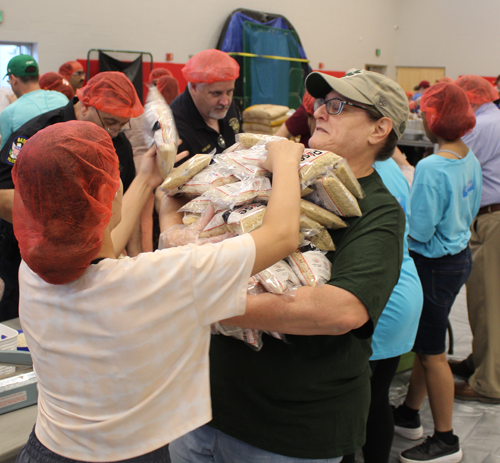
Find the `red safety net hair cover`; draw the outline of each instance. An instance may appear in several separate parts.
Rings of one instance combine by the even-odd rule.
[[[462,88],[465,92],[471,104],[481,105],[496,100],[498,97],[498,93],[491,84],[485,79],[479,76],[473,75],[466,75],[459,78],[455,81],[455,84]]]
[[[69,61],[60,66],[58,73],[68,80],[70,79],[73,74],[74,73],[78,71],[83,71],[83,67],[82,66],[79,62],[75,61]]]
[[[237,80],[240,68],[236,60],[231,57],[226,53],[216,49],[209,49],[198,53],[188,61],[182,70],[183,75],[187,82],[196,83],[211,83],[223,81]]]
[[[92,106],[99,110],[109,113],[115,116],[127,118],[137,117],[143,113],[144,109],[139,99],[136,91],[130,80],[122,72],[101,72],[90,79],[86,86],[77,90],[77,95],[80,101],[86,106]]]
[[[315,99],[306,91],[304,94],[302,102],[303,105],[308,114],[313,115],[314,115],[314,107]]]
[[[53,72],[47,72],[40,77],[39,82],[40,87],[45,90],[49,90],[58,91],[64,94],[70,101],[74,96],[74,91],[68,80],[61,75],[57,73]]]
[[[425,113],[427,124],[432,133],[446,140],[457,140],[474,128],[476,122],[476,118],[465,93],[461,88],[454,84],[444,83],[437,83],[429,88],[422,96],[420,104],[421,111]]]
[[[164,98],[167,104],[170,104],[179,94],[179,88],[178,81],[174,77],[170,76],[162,76],[157,81],[157,88]]]
[[[451,77],[445,76],[441,78],[438,81],[438,83],[453,83],[453,79]]]
[[[119,174],[118,159],[110,136],[105,130],[90,122],[72,121],[53,125],[41,130],[25,143],[12,170],[12,174],[15,190],[13,209],[13,225],[22,258],[33,271],[49,284],[64,284],[75,280],[83,273],[100,251],[104,232],[112,215],[112,204],[119,187]]]
[[[167,76],[172,76],[172,75],[171,71],[165,68],[156,68],[151,71],[149,75],[149,82],[152,82],[159,79],[160,77]]]

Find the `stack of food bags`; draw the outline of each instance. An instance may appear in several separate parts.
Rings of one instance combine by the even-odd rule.
[[[236,143],[213,159],[210,155],[198,154],[175,169],[169,174],[160,187],[170,195],[186,194],[193,198],[179,210],[184,213],[183,223],[188,226],[196,222],[207,207],[212,204],[215,213],[212,219],[199,235],[200,239],[223,235],[232,236],[250,232],[260,227],[272,189],[271,173],[259,165],[267,155],[266,142],[282,139],[275,136],[252,134],[238,134]],[[300,228],[300,247],[294,253],[265,270],[250,278],[248,293],[254,295],[267,292],[292,298],[297,286],[318,286],[330,280],[331,264],[325,254],[336,249],[328,230],[348,227],[342,217],[362,216],[357,200],[363,197],[363,190],[344,158],[328,151],[305,149],[299,167],[299,173],[302,189]],[[212,326],[212,332],[232,336],[244,341],[254,349],[260,350],[263,344],[262,331],[224,326],[217,323]],[[285,339],[280,333],[267,333],[279,339]]]
[[[290,116],[294,112],[286,106],[267,104],[259,104],[248,107],[242,112],[243,124],[242,130],[247,133],[266,134],[274,134]]]

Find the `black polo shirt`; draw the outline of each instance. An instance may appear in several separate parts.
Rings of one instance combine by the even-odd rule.
[[[14,186],[11,175],[11,171],[19,153],[26,141],[40,130],[57,123],[76,120],[74,109],[74,105],[78,102],[78,98],[76,97],[67,104],[67,105],[40,115],[27,122],[12,134],[0,152],[0,189],[14,189]],[[135,176],[135,167],[133,159],[133,151],[130,143],[124,133],[119,133],[118,136],[112,139],[119,161],[120,175],[124,188],[124,192],[128,188]]]
[[[187,87],[185,91],[174,100],[170,106],[173,113],[180,139],[184,142],[179,147],[178,152],[187,150],[190,153],[188,157],[183,159],[181,162],[185,161],[196,154],[203,153],[209,153],[216,148],[216,153],[220,153],[235,143],[235,135],[240,132],[241,127],[239,113],[233,99],[225,118],[219,120],[219,133],[207,125],[195,105]]]

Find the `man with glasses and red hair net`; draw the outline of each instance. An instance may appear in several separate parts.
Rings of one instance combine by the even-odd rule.
[[[83,87],[85,79],[85,73],[82,66],[79,62],[75,61],[69,61],[60,66],[58,73],[64,77],[70,83],[75,93],[78,89]]]
[[[74,120],[89,121],[105,129],[110,135],[120,163],[120,176],[124,186],[124,191],[128,188],[135,176],[132,148],[123,131],[128,127],[129,119],[143,113],[144,109],[131,82],[121,72],[103,72],[93,77],[85,87],[77,90],[77,96],[65,106],[33,118],[12,134],[0,153],[0,277],[5,283],[5,292],[0,304],[0,321],[18,317],[18,280],[17,276],[20,259],[18,247],[12,228],[12,208],[14,193],[14,185],[12,181],[11,172],[19,153],[28,139],[40,130],[56,123]],[[136,245],[129,253],[135,254],[141,250]],[[123,251],[125,244],[116,249],[118,255]]]
[[[233,100],[235,81],[239,75],[239,64],[226,53],[215,49],[209,49],[198,53],[189,60],[182,70],[184,76],[188,83],[185,91],[171,103],[171,107],[179,134],[179,138],[184,142],[179,146],[179,150],[188,150],[191,156],[200,153],[221,152],[235,143],[235,135],[240,132],[240,124],[238,111]]]

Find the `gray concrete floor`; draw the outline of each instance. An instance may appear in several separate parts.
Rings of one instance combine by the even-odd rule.
[[[453,424],[455,433],[459,436],[464,454],[462,463],[500,463],[500,405],[482,404],[478,402],[468,402],[456,400],[454,406]],[[471,334],[467,316],[465,287],[463,287],[452,309],[450,317],[455,340],[454,345],[454,354],[449,358],[463,359],[471,352]],[[401,403],[406,393],[410,372],[397,373],[392,385],[390,393],[391,402],[396,405]],[[393,448],[391,454],[390,463],[397,463],[400,452],[423,441],[410,441],[397,435],[394,439]],[[421,417],[424,430],[424,437],[433,434],[434,430],[432,418],[427,398],[421,409]]]

